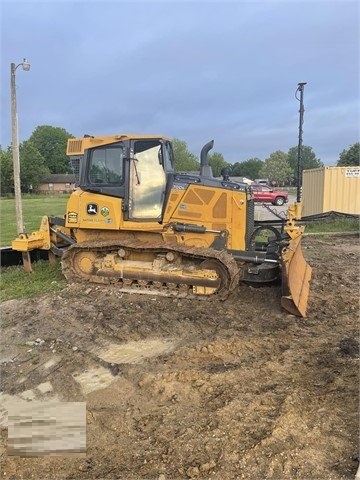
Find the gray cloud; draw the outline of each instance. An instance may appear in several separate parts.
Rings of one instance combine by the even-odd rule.
[[[1,65],[3,89],[1,98],[3,115],[1,144],[6,147],[10,142],[10,95],[7,77],[11,62],[19,63],[26,55],[32,64],[31,72],[16,71],[20,138],[25,140],[38,125],[47,124],[63,127],[76,136],[88,133],[109,135],[117,132],[160,133],[186,141],[191,151],[198,154],[203,144],[211,138],[215,139],[214,150],[222,153],[228,162],[242,161],[251,157],[265,158],[278,149],[286,150],[297,143],[298,105],[294,95],[298,81],[306,81],[304,140],[326,164],[335,164],[340,151],[359,140],[359,50],[358,3],[350,1],[284,2],[173,2],[104,2],[100,1],[26,2],[2,2],[1,24],[2,28]]]

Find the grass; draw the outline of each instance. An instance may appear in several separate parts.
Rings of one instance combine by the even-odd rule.
[[[337,218],[333,219],[326,219],[319,222],[308,222],[306,225],[305,233],[328,233],[332,232],[336,233],[343,232],[359,232],[360,229],[359,220],[355,218]],[[301,220],[297,223],[301,224]]]
[[[30,233],[35,230],[39,229],[41,218],[45,215],[49,215],[64,216],[66,205],[69,195],[62,195],[23,195],[23,216],[26,233]],[[10,246],[12,241],[16,238],[17,234],[15,200],[12,198],[0,198],[0,247]]]
[[[22,268],[18,267],[11,267],[3,268],[0,277],[0,301],[36,296],[40,294],[58,292],[66,286],[66,281],[62,275],[59,263],[51,264],[46,261],[43,260],[33,263],[33,273],[28,273]]]

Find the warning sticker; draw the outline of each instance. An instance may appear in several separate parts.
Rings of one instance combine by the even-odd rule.
[[[78,214],[75,212],[68,212],[67,217],[68,224],[69,223],[77,223],[78,221]]]

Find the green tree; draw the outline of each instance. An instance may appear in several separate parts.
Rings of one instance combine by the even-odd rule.
[[[13,170],[12,153],[10,147],[5,151],[0,148],[0,181],[1,195],[5,195],[12,192],[13,186]]]
[[[189,151],[186,142],[185,142],[176,138],[172,140],[174,154],[175,164],[174,169],[179,172],[194,171],[199,171],[200,165],[198,158],[193,154]]]
[[[288,156],[285,152],[278,150],[280,151],[273,152],[270,157],[265,160],[265,163],[259,173],[263,178],[268,178],[270,182],[274,182],[279,185],[293,181],[293,170],[289,164],[288,160]]]
[[[34,191],[36,190],[41,181],[42,176],[49,173],[49,170],[45,164],[45,160],[44,159],[33,143],[28,140],[21,143],[19,147],[20,167],[20,180],[22,192],[28,192],[31,184]],[[10,146],[6,151],[0,151],[1,184],[1,195],[4,195],[13,192],[14,188],[13,163],[12,156],[12,150]]]
[[[338,159],[337,166],[360,166],[360,143],[358,142],[349,147],[349,149],[344,149],[340,154],[339,161]]]
[[[248,178],[255,181],[255,178],[259,178],[261,169],[264,165],[264,162],[258,158],[254,157],[242,162],[237,162],[233,165],[232,172],[232,176],[239,176]]]
[[[32,185],[33,190],[36,190],[41,181],[41,177],[46,174],[50,173],[49,168],[45,165],[45,160],[36,147],[30,140],[26,140],[20,144],[20,167],[21,187],[26,193],[29,189],[30,185]]]
[[[46,125],[42,125],[37,127],[31,135],[29,139],[35,146],[45,160],[45,162],[51,173],[72,173],[71,167],[68,158],[66,154],[67,140],[74,137],[63,128]]]
[[[209,154],[208,159],[209,164],[212,168],[213,176],[216,177],[220,177],[222,169],[229,166],[229,165],[225,160],[222,154],[217,152],[213,152],[215,153]]]
[[[319,168],[324,166],[322,161],[318,157],[317,159],[315,154],[310,146],[302,146],[302,150],[301,161],[302,159],[301,171],[315,168]],[[288,152],[288,160],[293,172],[293,178],[297,180],[297,173],[298,151],[298,146],[294,147],[291,147]]]

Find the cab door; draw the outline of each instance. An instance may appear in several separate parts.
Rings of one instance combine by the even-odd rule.
[[[162,145],[161,141],[156,139],[144,140],[140,139],[131,141],[130,146],[128,208],[128,219],[134,221],[154,221],[161,222],[166,189],[166,174],[162,158]]]

